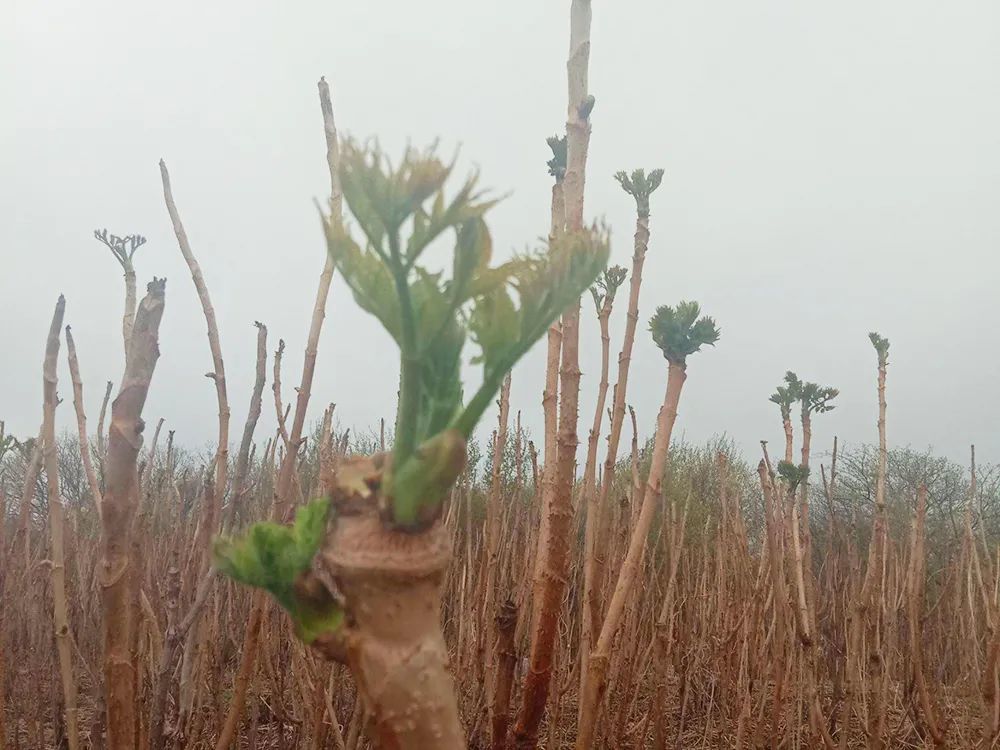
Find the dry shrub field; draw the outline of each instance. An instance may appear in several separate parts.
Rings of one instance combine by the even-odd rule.
[[[747,457],[725,438],[694,446],[673,436],[690,356],[710,358],[720,330],[693,302],[656,308],[641,296],[643,263],[650,243],[650,203],[663,171],[619,173],[616,178],[637,211],[631,267],[607,267],[607,232],[584,221],[584,179],[594,100],[588,91],[590,2],[572,0],[566,135],[551,139],[552,223],[545,253],[489,268],[488,202],[470,182],[443,197],[450,169],[431,152],[410,151],[393,167],[375,146],[339,140],[326,82],[318,84],[332,194],[325,221],[329,253],[319,283],[299,380],[282,384],[285,349],[257,324],[256,376],[252,394],[228,392],[222,344],[207,280],[186,234],[166,164],[160,165],[166,207],[203,307],[219,417],[217,447],[206,454],[188,451],[143,405],[156,380],[159,321],[170,309],[164,279],[137,285],[143,238],[96,232],[125,272],[122,342],[125,368],[93,414],[99,384],[81,382],[66,300],[56,302],[40,372],[42,425],[37,436],[0,435],[0,739],[3,748],[478,748],[987,748],[1000,738],[1000,470],[965,465],[886,444],[893,379],[887,339],[871,333],[871,432],[840,448],[831,434],[812,440],[838,392],[789,374],[770,397],[783,440]],[[402,350],[398,413],[363,435],[339,428],[335,406],[310,403],[317,349],[333,273],[341,273],[359,304],[382,321]],[[511,404],[510,369],[536,340],[548,353],[537,405]],[[454,273],[446,282],[415,265],[421,249],[445,232],[456,235]],[[630,378],[631,348],[646,322],[665,359],[661,374]],[[666,389],[653,438],[641,439],[627,389]],[[467,338],[480,348],[484,386],[461,388],[457,362]],[[578,404],[581,366],[601,379],[597,404]],[[522,426],[522,406],[544,412],[544,434],[533,438]],[[601,362],[579,362],[580,337],[601,337]],[[56,434],[56,407],[74,410],[78,430]],[[262,410],[273,411],[281,427],[271,436],[255,432]],[[612,315],[626,320],[622,342],[608,335]],[[480,416],[496,403],[499,417],[474,434]],[[56,381],[61,357],[69,361],[70,382]]]

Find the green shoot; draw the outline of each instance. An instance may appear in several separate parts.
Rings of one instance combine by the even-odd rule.
[[[432,520],[465,462],[465,443],[495,397],[507,373],[567,307],[577,300],[605,267],[610,247],[606,230],[598,226],[554,238],[544,252],[523,255],[491,268],[492,241],[484,216],[495,203],[476,188],[476,176],[469,177],[449,201],[443,191],[453,167],[440,161],[432,148],[422,153],[409,148],[398,166],[393,166],[375,144],[364,146],[348,141],[343,146],[341,174],[345,200],[363,236],[357,240],[339,219],[324,221],[330,255],[361,307],[375,316],[396,342],[401,354],[400,393],[392,457],[382,489],[391,500],[391,518],[398,527],[419,528]],[[460,376],[463,348],[470,336],[481,352],[473,361],[482,365],[483,382],[466,403]],[[418,263],[431,243],[449,233],[454,237],[450,275]],[[558,160],[558,143],[552,146]]]
[[[242,539],[220,537],[215,540],[213,550],[214,564],[219,571],[239,582],[268,590],[290,615],[299,637],[308,644],[323,633],[338,630],[343,620],[343,610],[325,590],[320,594],[304,585],[304,574],[310,570],[313,558],[325,539],[329,499],[315,499],[299,509],[291,526],[265,522],[254,524]]]

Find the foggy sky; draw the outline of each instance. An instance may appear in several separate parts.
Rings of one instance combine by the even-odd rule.
[[[1000,6],[988,0],[846,0],[832,4],[769,0],[594,0],[590,89],[595,96],[585,212],[612,225],[613,262],[630,266],[635,206],[611,178],[616,169],[664,167],[666,178],[652,200],[652,230],[629,396],[645,434],[652,432],[667,370],[644,325],[656,305],[697,298],[723,329],[719,346],[692,357],[676,433],[699,442],[726,432],[755,460],[760,438],[781,441],[777,409],[766,400],[786,369],[842,390],[836,411],[816,419],[814,444],[819,455],[837,435],[848,444],[875,440],[875,357],[866,333],[875,329],[891,339],[888,432],[891,444],[934,449],[964,462],[973,441],[983,462],[1000,461],[1000,352],[995,331],[1000,260]],[[0,45],[0,417],[16,435],[34,435],[41,420],[41,368],[46,332],[57,295],[64,292],[81,362],[88,416],[94,429],[105,381],[121,379],[122,278],[116,262],[91,234],[98,227],[149,238],[135,258],[141,287],[154,275],[169,277],[158,365],[144,416],[151,425],[161,415],[182,444],[198,448],[214,443],[216,406],[204,320],[163,204],[156,161],[168,161],[176,200],[217,311],[228,378],[234,443],[245,419],[253,375],[256,319],[268,324],[270,352],[285,338],[284,399],[292,400],[325,247],[313,199],[326,200],[328,183],[316,81],[327,76],[341,133],[378,137],[390,153],[440,137],[445,154],[461,145],[460,173],[478,165],[485,184],[510,195],[490,216],[498,255],[535,245],[549,222],[546,136],[563,130],[569,3],[528,0],[488,3],[454,0],[272,3],[237,1],[146,3],[5,0]],[[393,415],[398,352],[376,321],[357,309],[337,278],[321,340],[310,418],[333,400],[340,425],[363,429]],[[540,440],[544,343],[514,370],[512,405]],[[583,310],[581,440],[591,422],[599,363],[597,320],[587,297]],[[60,356],[60,430],[75,426],[64,346]],[[268,389],[257,438],[271,434],[275,421]],[[624,293],[613,318],[613,364],[624,319]]]

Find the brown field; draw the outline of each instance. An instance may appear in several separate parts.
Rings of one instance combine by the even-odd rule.
[[[773,394],[774,420],[760,434],[783,428],[785,440],[746,457],[725,437],[695,446],[673,435],[689,358],[718,340],[718,330],[693,302],[655,309],[648,325],[666,360],[659,378],[629,378],[632,348],[654,306],[639,297],[650,232],[650,202],[663,170],[616,175],[636,210],[632,267],[607,267],[607,232],[584,221],[584,179],[594,102],[588,91],[590,2],[573,0],[566,137],[551,139],[552,222],[546,255],[488,269],[485,209],[470,183],[451,208],[424,208],[451,171],[432,154],[410,152],[394,168],[374,146],[339,141],[326,82],[318,84],[332,193],[326,225],[330,254],[322,271],[304,353],[285,352],[258,322],[254,390],[231,394],[210,290],[184,229],[165,163],[160,164],[166,208],[204,311],[219,418],[216,446],[206,453],[191,452],[142,409],[156,378],[160,318],[171,308],[164,280],[138,283],[142,238],[95,233],[121,266],[126,283],[121,338],[126,361],[119,386],[109,382],[98,414],[87,414],[78,361],[64,299],[58,297],[42,363],[10,362],[40,370],[42,426],[37,436],[0,434],[0,745],[4,748],[172,748],[444,748],[989,748],[1000,740],[1000,468],[957,465],[945,458],[887,445],[892,379],[888,340],[871,333],[872,431],[843,448],[830,436],[812,440],[838,392],[788,375]],[[333,273],[343,274],[360,304],[381,319],[403,350],[397,421],[360,434],[339,428],[335,406],[310,403],[318,344]],[[402,206],[416,241],[437,218],[457,235],[452,285],[412,278],[391,212]],[[415,345],[428,331],[472,338],[483,352],[482,410],[465,419],[456,365]],[[540,403],[545,433],[533,441],[510,397],[510,369],[528,346],[544,339],[547,367]],[[653,438],[641,439],[627,387],[666,389]],[[384,255],[356,246],[340,217],[348,210],[374,247],[389,236]],[[581,366],[600,380],[597,404],[579,404]],[[601,338],[601,360],[580,363],[583,336]],[[283,358],[302,356],[301,380],[282,384]],[[76,432],[56,434],[56,408],[75,411]],[[471,432],[483,410],[496,403],[499,416],[477,439]],[[275,435],[256,434],[265,408],[279,421]],[[608,334],[612,315],[626,320],[620,343]],[[449,295],[458,301],[444,313],[426,311]],[[56,380],[61,356],[69,360],[70,382]],[[421,418],[438,426],[418,433]]]

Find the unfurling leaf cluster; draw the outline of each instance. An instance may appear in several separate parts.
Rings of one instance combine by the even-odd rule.
[[[781,416],[783,421],[788,421],[791,417],[791,407],[797,400],[797,395],[789,386],[778,386],[775,392],[769,398],[770,401],[778,405],[780,410]]]
[[[700,317],[700,305],[695,301],[682,301],[676,307],[666,306],[659,307],[651,318],[649,326],[654,341],[668,361],[676,365],[685,366],[687,356],[699,351],[703,345],[714,346],[720,336],[720,332],[713,318],[706,316]]]
[[[787,371],[784,377],[785,386],[777,386],[775,393],[770,396],[769,400],[779,406],[783,420],[790,418],[791,406],[797,402],[801,404],[801,408],[804,420],[811,413],[826,413],[836,408],[832,402],[839,394],[839,390],[832,387],[824,387],[812,382],[803,382],[793,371]]]
[[[839,395],[839,390],[832,387],[823,387],[811,382],[803,383],[800,399],[803,410],[812,413],[825,413],[833,410],[836,406],[831,402],[835,397]]]
[[[809,467],[805,465],[797,465],[788,461],[780,461],[777,468],[778,475],[788,486],[792,492],[801,484],[807,480],[809,475]]]
[[[605,269],[594,285],[589,288],[594,301],[596,310],[599,316],[606,305],[610,306],[613,302],[618,290],[624,282],[627,276],[627,271],[623,266],[615,265]]]
[[[552,158],[546,162],[550,176],[554,177],[556,182],[560,182],[564,179],[567,166],[567,162],[568,144],[566,135],[555,135],[547,138],[546,141],[552,153]]]
[[[265,522],[253,524],[243,538],[220,537],[215,540],[213,550],[214,565],[222,573],[242,583],[267,590],[290,615],[299,637],[308,644],[324,632],[336,631],[343,619],[343,611],[331,595],[317,596],[315,591],[307,591],[301,584],[325,538],[327,520],[330,504],[328,498],[315,499],[300,508],[292,526]]]
[[[375,144],[362,145],[348,140],[342,147],[341,179],[344,197],[362,235],[357,239],[338,216],[324,220],[329,253],[360,306],[375,316],[399,345],[401,357],[400,390],[393,453],[384,488],[392,498],[393,521],[404,527],[418,525],[426,515],[416,506],[431,507],[442,497],[417,497],[418,493],[451,484],[456,465],[464,461],[464,443],[494,398],[506,374],[568,306],[580,297],[606,265],[610,246],[606,230],[598,226],[554,238],[543,251],[522,255],[497,266],[491,266],[492,240],[484,216],[496,202],[477,189],[477,176],[469,177],[450,200],[445,197],[445,185],[454,167],[439,160],[433,147],[422,152],[409,148],[398,165],[393,165]],[[473,361],[483,365],[483,382],[466,403],[460,376],[464,345],[470,336],[480,351]],[[419,262],[430,245],[447,234],[453,236],[450,272],[430,269]],[[445,438],[434,439],[449,431],[464,439]],[[425,476],[440,469],[442,476]],[[552,145],[558,161],[559,144]]]
[[[639,217],[646,218],[650,215],[649,202],[650,195],[660,186],[664,173],[664,169],[653,169],[647,177],[644,169],[635,169],[630,175],[623,171],[616,172],[614,176],[625,192],[634,197]]]
[[[885,368],[888,362],[888,355],[890,343],[888,339],[883,337],[878,332],[869,332],[869,339],[876,350],[878,358],[878,363],[880,368]]]

